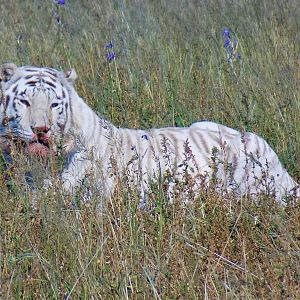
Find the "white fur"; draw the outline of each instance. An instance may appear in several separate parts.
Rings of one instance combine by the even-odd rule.
[[[55,93],[46,94],[41,88],[37,94],[26,93],[32,107],[37,107],[33,110],[25,108],[23,117],[18,124],[19,131],[30,132],[30,127],[37,124],[51,126],[51,134],[57,136],[64,134],[66,142],[65,147],[70,152],[68,163],[61,176],[63,187],[66,192],[72,193],[86,175],[92,173],[96,177],[105,197],[109,197],[113,191],[117,180],[125,173],[131,178],[133,183],[140,190],[142,199],[146,194],[149,188],[149,180],[158,180],[166,174],[170,174],[168,194],[172,198],[176,190],[175,177],[181,182],[187,179],[193,182],[193,190],[197,196],[199,190],[214,182],[216,190],[222,193],[226,192],[230,193],[256,195],[263,193],[273,194],[275,198],[283,203],[286,195],[295,195],[299,198],[299,190],[296,183],[282,166],[276,154],[262,138],[253,133],[241,132],[213,122],[197,122],[186,128],[170,127],[141,130],[118,128],[96,114],[78,95],[72,84],[76,76],[75,71],[64,73],[52,69],[57,75],[57,95],[61,95],[61,88],[69,95],[63,99],[64,119],[65,124],[62,128],[56,126],[58,116],[48,106],[55,101]],[[10,93],[13,84],[6,83],[3,87],[3,94]],[[26,76],[26,66],[18,69],[22,74],[12,76],[11,83],[15,76]],[[31,67],[38,72],[45,72],[44,68]],[[14,109],[10,106],[6,113],[10,113]],[[18,82],[23,83],[23,79]]]

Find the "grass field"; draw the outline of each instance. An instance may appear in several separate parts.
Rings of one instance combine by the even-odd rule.
[[[300,10],[298,1],[194,0],[126,1],[66,0],[64,6],[52,1],[29,0],[0,1],[0,62],[12,61],[18,65],[35,65],[50,66],[61,70],[75,68],[78,76],[76,87],[79,94],[100,114],[118,126],[137,128],[168,126],[186,126],[198,120],[213,120],[237,129],[255,132],[268,141],[292,176],[300,182]],[[225,201],[212,191],[201,195],[201,200],[188,207],[182,207],[181,203],[166,204],[162,186],[154,185],[152,193],[155,209],[148,211],[138,209],[139,196],[120,185],[111,200],[106,203],[105,214],[98,214],[96,197],[75,211],[69,204],[70,200],[59,193],[59,186],[47,193],[39,188],[37,192],[37,210],[31,207],[32,195],[24,181],[24,174],[31,172],[39,186],[46,172],[55,174],[60,167],[63,159],[29,159],[17,151],[13,155],[15,168],[10,171],[10,181],[0,179],[0,299],[300,299],[300,206],[283,208],[264,196],[256,203],[235,200]],[[237,56],[229,64],[222,33],[226,27],[238,41]],[[111,41],[114,48],[107,47]]]

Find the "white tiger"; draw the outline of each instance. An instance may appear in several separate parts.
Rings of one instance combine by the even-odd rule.
[[[3,123],[1,130],[3,135],[12,130],[13,134],[32,143],[45,143],[52,138],[56,146],[63,135],[64,147],[69,153],[68,162],[61,175],[64,191],[72,193],[86,175],[93,173],[98,179],[105,197],[109,197],[113,191],[119,177],[126,172],[141,192],[141,198],[145,199],[149,186],[149,180],[157,180],[165,174],[169,174],[169,196],[172,197],[176,180],[180,182],[193,181],[193,189],[197,194],[197,190],[212,182],[216,183],[216,189],[220,192],[255,195],[262,193],[272,194],[279,202],[285,204],[285,196],[291,195],[299,197],[299,186],[289,175],[279,161],[278,157],[265,140],[253,133],[238,131],[216,123],[205,121],[195,123],[185,128],[172,127],[141,130],[118,128],[95,113],[78,95],[72,84],[76,77],[75,71],[61,72],[54,69],[29,66],[18,67],[13,64],[5,64],[0,67],[2,94],[1,114]]]

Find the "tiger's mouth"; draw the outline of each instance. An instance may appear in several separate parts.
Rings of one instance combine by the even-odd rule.
[[[39,133],[37,134],[37,138],[34,142],[33,140],[33,144],[35,142],[40,144],[48,148],[50,148],[49,143],[49,135],[44,133]]]
[[[34,144],[38,144],[42,147],[46,147],[46,148],[50,149],[49,143],[44,141],[45,140],[39,139],[31,141],[27,144],[31,145]]]
[[[31,139],[30,144],[33,143],[38,143],[45,147],[49,148],[50,130],[50,128],[45,126],[40,126],[42,127],[38,127],[32,128],[33,132],[32,141]]]

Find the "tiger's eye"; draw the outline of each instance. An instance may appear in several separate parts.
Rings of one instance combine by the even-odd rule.
[[[50,107],[53,108],[57,107],[59,104],[57,103],[52,103]]]
[[[23,104],[28,107],[30,106],[30,104],[27,100],[23,99],[18,100]]]

